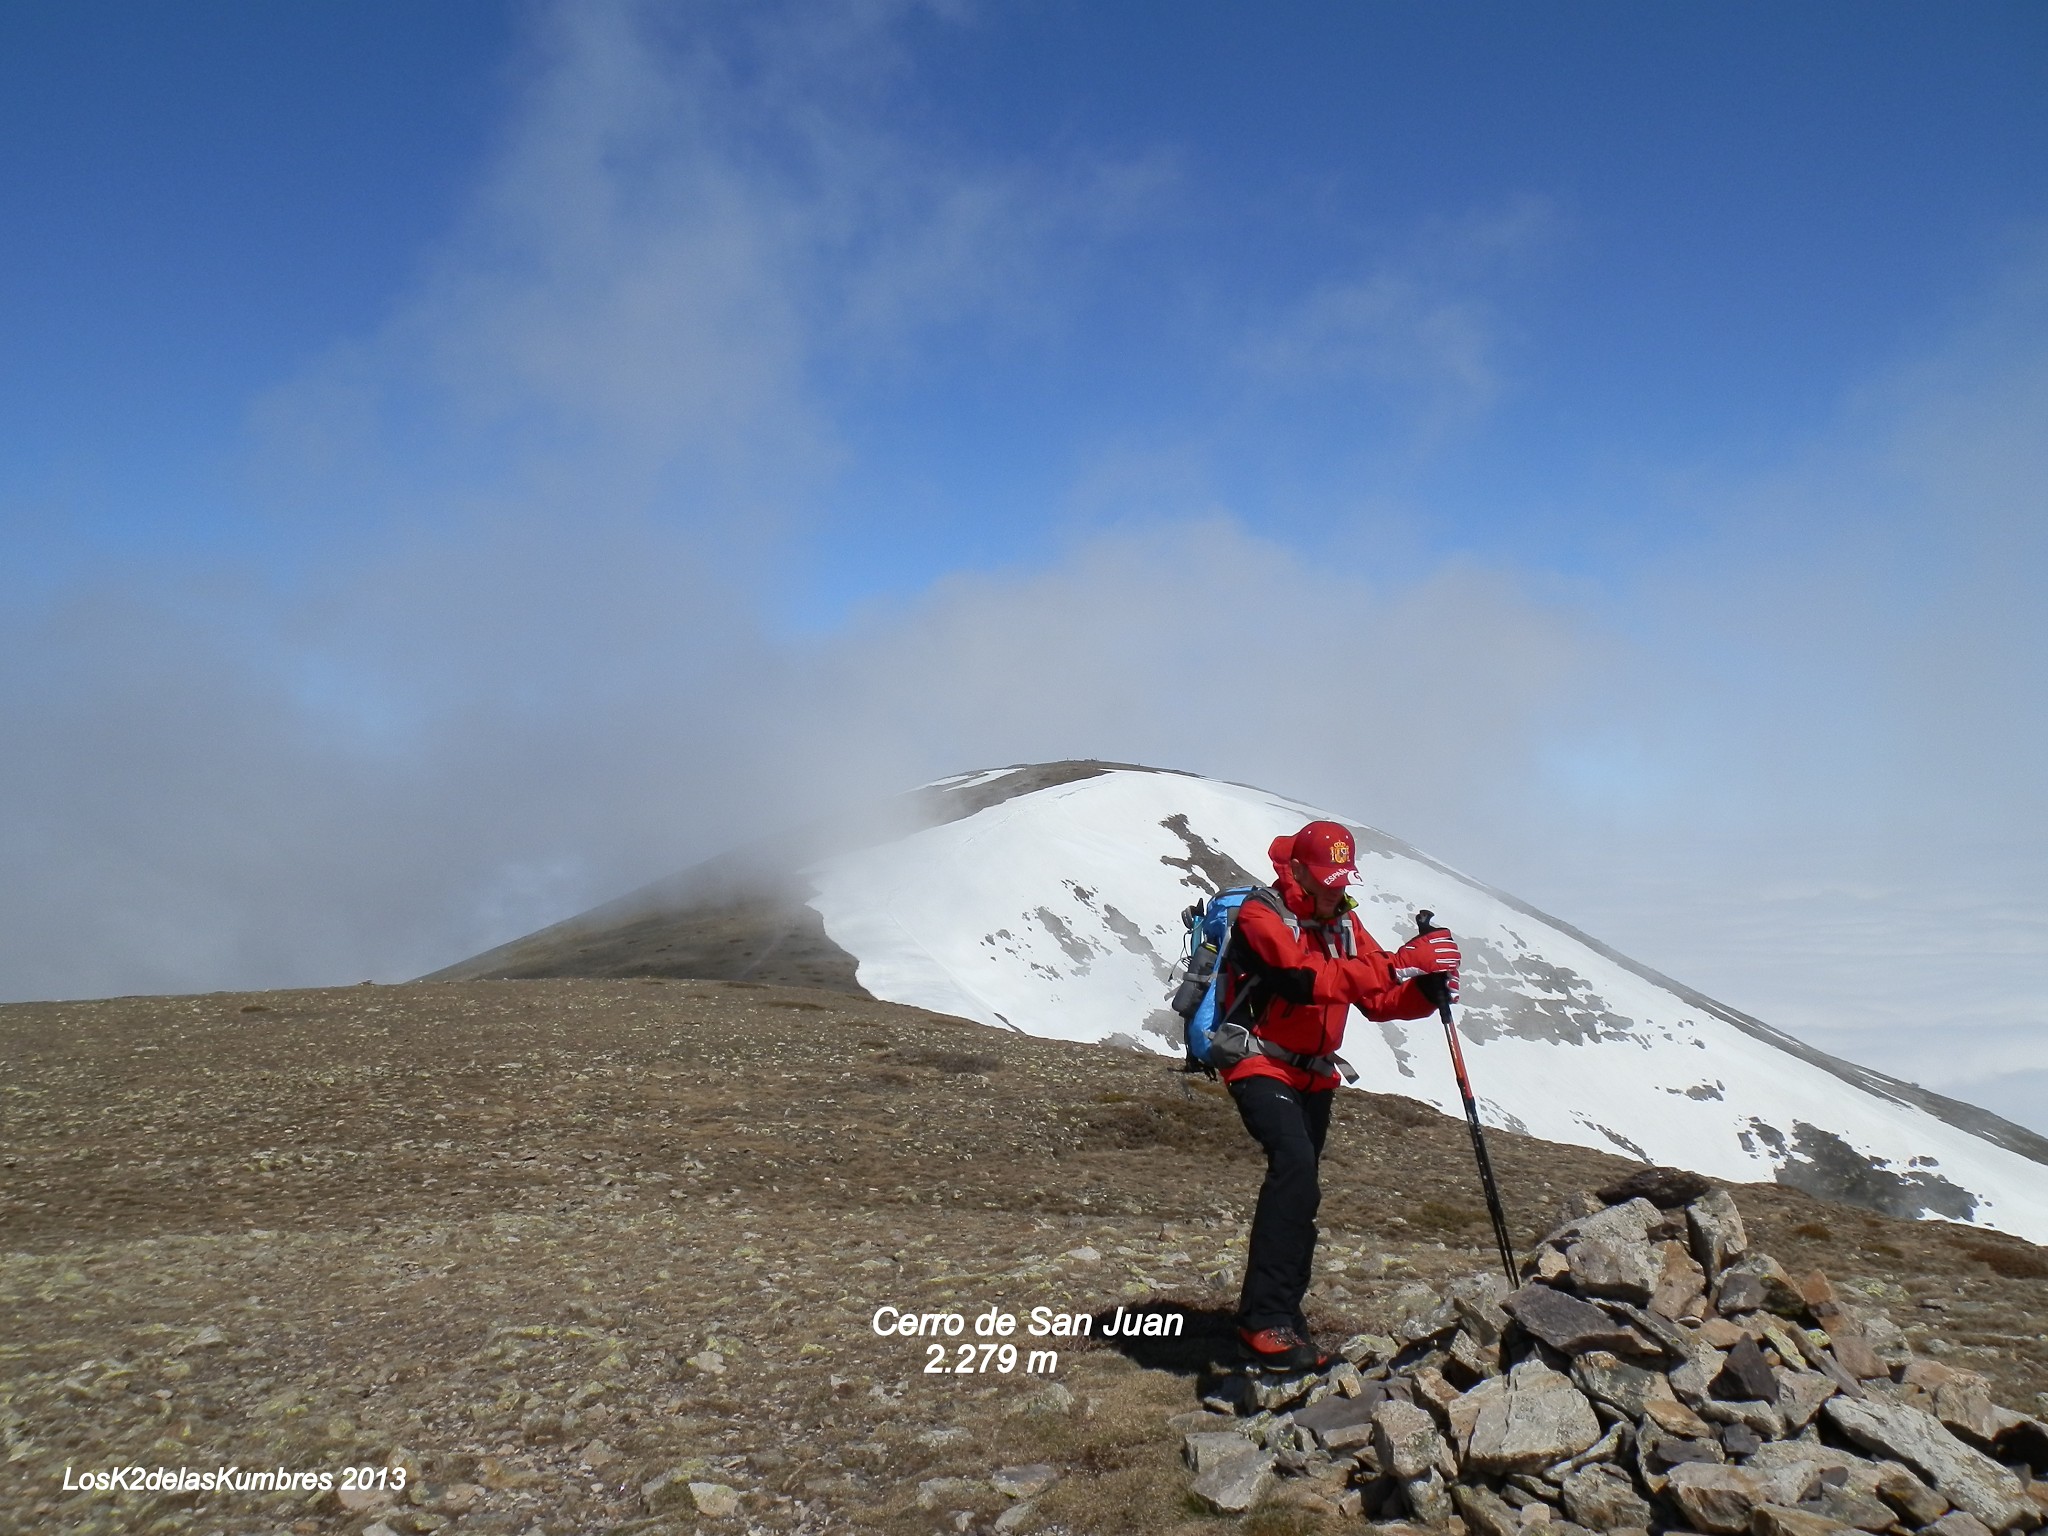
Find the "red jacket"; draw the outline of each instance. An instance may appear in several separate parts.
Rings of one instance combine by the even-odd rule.
[[[1301,925],[1298,935],[1269,906],[1247,899],[1238,910],[1235,931],[1263,964],[1259,990],[1265,999],[1254,1034],[1290,1051],[1311,1057],[1340,1051],[1349,1008],[1355,1006],[1374,1021],[1418,1019],[1433,1015],[1435,1007],[1414,984],[1394,981],[1390,955],[1364,928],[1355,912],[1347,911],[1326,926],[1314,923],[1312,902],[1288,874],[1282,872],[1273,885]],[[1313,1074],[1260,1054],[1223,1070],[1226,1083],[1258,1075],[1272,1076],[1298,1089],[1318,1091],[1336,1086],[1337,1074]],[[1235,1000],[1244,975],[1226,973],[1225,1015]],[[1339,923],[1351,926],[1357,958],[1344,957]]]

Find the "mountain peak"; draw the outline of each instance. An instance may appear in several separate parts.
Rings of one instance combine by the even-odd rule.
[[[1460,1021],[1486,1123],[1733,1180],[1768,1179],[1896,1215],[1947,1217],[2048,1241],[2048,1140],[1988,1113],[1825,1054],[1626,957],[1589,936],[1365,823],[1253,787],[1127,763],[1069,760],[957,773],[875,809],[755,843],[437,973],[428,980],[651,975],[803,985],[899,1002],[1037,1036],[1123,1045],[1179,1056],[1179,1020],[1164,1005],[1183,941],[1180,910],[1223,887],[1270,878],[1264,851],[1273,837],[1317,818],[1350,825],[1359,845],[1359,915],[1389,949],[1409,935],[1415,910],[1432,908],[1457,932],[1467,958]],[[1371,1086],[1459,1113],[1437,1022],[1372,1024],[1353,1016],[1345,1049]]]

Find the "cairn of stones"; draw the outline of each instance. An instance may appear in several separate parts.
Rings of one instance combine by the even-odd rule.
[[[1751,1249],[1733,1196],[1693,1174],[1655,1168],[1567,1207],[1568,1218],[1525,1260],[1518,1289],[1498,1274],[1474,1276],[1422,1301],[1391,1334],[1353,1337],[1330,1371],[1289,1378],[1227,1377],[1198,1414],[1180,1416],[1194,1497],[1221,1514],[1277,1498],[1327,1514],[1475,1536],[1583,1536],[1587,1532],[1818,1536],[1852,1531],[1977,1536],[2048,1530],[2048,1426],[1995,1403],[1983,1376],[1913,1355],[1901,1330],[1874,1307],[1850,1304],[1819,1271],[1794,1280],[1774,1258]]]

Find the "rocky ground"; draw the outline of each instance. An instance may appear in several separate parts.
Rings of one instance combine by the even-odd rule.
[[[1907,1333],[1866,1290],[1851,1299],[1818,1269],[1796,1278],[1752,1243],[1731,1192],[1685,1170],[1653,1168],[1569,1202],[1569,1217],[1519,1262],[1517,1279],[1484,1271],[1415,1297],[1386,1334],[1350,1338],[1333,1365],[1284,1378],[1265,1373],[1221,1376],[1204,1396],[1203,1411],[1180,1417],[1195,1498],[1219,1513],[1243,1513],[1270,1502],[1431,1532],[1462,1525],[1471,1536],[1647,1536],[1651,1531],[1737,1536],[1987,1536],[2048,1530],[2048,1423],[1995,1401],[1985,1375],[1915,1353]]]
[[[1171,1074],[1158,1058],[1041,1041],[837,994],[698,982],[526,980],[0,1007],[0,1528],[28,1531],[581,1533],[782,1530],[1308,1531],[1357,1521],[1282,1502],[1227,1518],[1191,1498],[1177,1418],[1199,1407],[1205,1349],[1118,1352],[1100,1340],[1016,1335],[1018,1363],[957,1353],[983,1311],[1089,1313],[1152,1298],[1196,1307],[1198,1325],[1228,1306],[1259,1165],[1221,1090]],[[2048,1383],[2048,1253],[1989,1233],[1881,1218],[1769,1186],[1736,1190],[1751,1238],[1796,1274],[1820,1267],[1856,1306],[1887,1311],[1920,1356],[1981,1372],[2000,1401],[2032,1412]],[[1344,1094],[1333,1130],[1314,1321],[1331,1338],[1385,1331],[1420,1293],[1486,1266],[1490,1243],[1463,1126],[1397,1097]],[[1630,1171],[1619,1158],[1497,1134],[1491,1140],[1520,1244],[1534,1244],[1572,1195]],[[64,1486],[125,1466],[330,1474],[331,1490],[122,1491]],[[883,1305],[969,1319],[930,1372],[929,1339],[875,1334]],[[341,1489],[345,1468],[370,1468],[370,1490]]]

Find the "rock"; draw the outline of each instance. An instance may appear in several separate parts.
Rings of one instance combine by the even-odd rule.
[[[1686,1207],[1691,1252],[1711,1284],[1726,1267],[1748,1255],[1748,1242],[1746,1232],[1732,1196],[1723,1188],[1713,1188]]]
[[[1598,1307],[1538,1283],[1527,1284],[1506,1298],[1502,1305],[1526,1331],[1568,1356],[1592,1350],[1641,1352],[1646,1341]]]
[[[1553,1247],[1545,1247],[1538,1251],[1535,1262],[1535,1278],[1549,1284],[1556,1284],[1569,1276],[1569,1266],[1563,1252]]]
[[[1827,1276],[1816,1270],[1798,1282],[1798,1291],[1814,1321],[1819,1324],[1840,1367],[1859,1380],[1872,1380],[1890,1374],[1890,1370],[1872,1349],[1859,1320],[1843,1306]]]
[[[1674,1401],[1669,1385],[1663,1375],[1622,1361],[1607,1351],[1591,1351],[1574,1358],[1570,1369],[1574,1382],[1594,1401],[1605,1404],[1624,1414],[1632,1421],[1643,1417],[1646,1403],[1653,1397]]]
[[[1244,1390],[1251,1404],[1258,1409],[1274,1412],[1280,1412],[1303,1400],[1321,1379],[1313,1375],[1304,1376],[1271,1378],[1263,1377],[1247,1378]]]
[[[1434,1527],[1447,1525],[1453,1516],[1454,1506],[1446,1481],[1441,1473],[1432,1467],[1426,1474],[1402,1482],[1402,1493],[1413,1515],[1427,1525]]]
[[[1499,1374],[1501,1367],[1499,1344],[1483,1344],[1464,1328],[1453,1337],[1446,1365],[1446,1373],[1456,1373],[1467,1387],[1486,1377]]]
[[[929,1510],[958,1507],[972,1502],[988,1485],[978,1480],[959,1477],[940,1477],[920,1481],[916,1493],[917,1508]],[[715,1486],[692,1484],[692,1494],[700,1486]]]
[[[1397,1342],[1389,1336],[1376,1334],[1359,1334],[1348,1338],[1340,1348],[1339,1353],[1355,1366],[1368,1366],[1390,1360],[1399,1350]]]
[[[1635,1199],[1618,1205],[1604,1206],[1580,1216],[1572,1217],[1545,1237],[1542,1244],[1563,1249],[1576,1239],[1617,1240],[1632,1243],[1642,1243],[1648,1240],[1650,1229],[1662,1220],[1662,1213],[1647,1200]]]
[[[1006,1510],[993,1521],[992,1529],[1002,1536],[1022,1528],[1032,1518],[1036,1508],[1035,1500],[1026,1499]]]
[[[1913,1358],[1910,1346],[1903,1331],[1884,1312],[1865,1309],[1857,1319],[1859,1330],[1880,1359],[1885,1362],[1890,1371],[1896,1372],[1909,1364]]]
[[[1497,1494],[1483,1487],[1460,1484],[1453,1489],[1453,1497],[1457,1510],[1465,1519],[1469,1536],[1521,1536],[1522,1522],[1515,1511]]]
[[[1419,1281],[1409,1281],[1397,1288],[1385,1303],[1385,1314],[1393,1319],[1397,1325],[1433,1314],[1444,1305],[1444,1297],[1431,1287]],[[1398,1325],[1393,1331],[1399,1336]]]
[[[1439,1338],[1460,1324],[1459,1312],[1448,1302],[1442,1302],[1428,1311],[1418,1313],[1399,1322],[1394,1329],[1395,1337],[1407,1346]]]
[[[1930,1524],[1924,1529],[1935,1536],[1993,1536],[1991,1532],[1983,1522],[1962,1510],[1954,1510]]]
[[[1252,1440],[1243,1431],[1205,1431],[1186,1434],[1183,1445],[1183,1457],[1189,1467],[1199,1474],[1257,1449]]]
[[[1714,1293],[1716,1307],[1723,1316],[1761,1310],[1796,1319],[1807,1316],[1806,1303],[1789,1276],[1778,1263],[1767,1255],[1753,1255],[1732,1265],[1722,1273]]]
[[[1766,1442],[1763,1436],[1745,1423],[1730,1423],[1722,1426],[1719,1437],[1724,1449],[1731,1458],[1743,1460],[1755,1454]]]
[[[1773,1441],[1784,1438],[1786,1422],[1775,1404],[1758,1401],[1731,1401],[1711,1399],[1701,1405],[1700,1413],[1710,1422],[1725,1425],[1740,1425],[1764,1440]]]
[[[1617,1422],[1609,1427],[1600,1440],[1586,1450],[1544,1471],[1544,1478],[1559,1480],[1584,1467],[1592,1465],[1617,1463],[1627,1456],[1633,1446],[1634,1432],[1626,1422]]]
[[[1748,1529],[1752,1536],[1839,1536],[1850,1528],[1834,1520],[1815,1513],[1778,1505],[1766,1504],[1753,1509]]]
[[[1357,1367],[1347,1360],[1341,1361],[1327,1373],[1327,1379],[1336,1391],[1347,1397],[1357,1397],[1363,1394],[1366,1388],[1366,1381]]]
[[[1893,1508],[1878,1499],[1844,1486],[1830,1486],[1825,1481],[1803,1508],[1853,1529],[1871,1532],[1884,1532],[1897,1522]]]
[[[476,1481],[486,1488],[495,1491],[516,1490],[532,1487],[541,1481],[541,1475],[529,1467],[494,1455],[485,1455],[478,1460],[475,1475]]]
[[[1727,1461],[1725,1450],[1717,1439],[1703,1437],[1696,1439],[1665,1438],[1657,1441],[1649,1454],[1651,1462],[1660,1469],[1667,1470],[1680,1465],[1692,1463],[1720,1465]]]
[[[1752,1514],[1771,1501],[1771,1485],[1767,1477],[1742,1467],[1707,1462],[1689,1462],[1672,1466],[1667,1483],[1667,1494],[1696,1531],[1732,1536],[1748,1531]]]
[[[482,1497],[485,1491],[480,1485],[468,1482],[457,1482],[442,1488],[437,1495],[427,1501],[435,1512],[450,1515],[462,1515],[471,1510]]]
[[[1242,1375],[1225,1376],[1200,1398],[1203,1410],[1219,1417],[1235,1417],[1254,1410],[1251,1400],[1250,1382]]]
[[[1661,1273],[1661,1262],[1646,1242],[1634,1243],[1613,1239],[1585,1238],[1571,1244],[1565,1253],[1573,1286],[1583,1297],[1610,1297],[1635,1303],[1648,1302]]]
[[[736,1514],[740,1509],[741,1494],[735,1489],[726,1485],[709,1482],[691,1482],[687,1487],[697,1513],[714,1518],[724,1518]]]
[[[1647,1527],[1651,1517],[1650,1506],[1636,1492],[1626,1473],[1607,1465],[1595,1465],[1573,1472],[1563,1479],[1561,1490],[1564,1506],[1574,1522],[1600,1532],[1626,1527],[1635,1528]]]
[[[1666,1373],[1671,1387],[1680,1400],[1697,1410],[1712,1398],[1709,1388],[1725,1363],[1725,1356],[1702,1345],[1690,1360]]]
[[[1799,1480],[1832,1479],[1839,1482],[1847,1479],[1853,1469],[1860,1469],[1860,1476],[1874,1488],[1877,1472],[1877,1465],[1864,1461],[1852,1453],[1822,1443],[1817,1439],[1771,1442],[1753,1454],[1748,1464],[1751,1470],[1773,1475],[1798,1473],[1800,1479],[1790,1479],[1799,1486],[1789,1488],[1793,1495],[1779,1502],[1798,1503],[1808,1490]]]
[[[1060,1382],[1053,1381],[1033,1392],[1023,1395],[1005,1413],[1029,1417],[1049,1417],[1071,1413],[1078,1401],[1072,1389]],[[1228,1411],[1235,1412],[1235,1404]]]
[[[992,1474],[990,1481],[998,1491],[1014,1499],[1029,1498],[1043,1491],[1057,1481],[1060,1475],[1057,1469],[1048,1464],[1041,1463],[1003,1469]]]
[[[1672,1322],[1627,1302],[1617,1299],[1603,1299],[1599,1304],[1602,1309],[1631,1328],[1647,1345],[1637,1345],[1638,1352],[1680,1360],[1689,1358],[1696,1346],[1685,1330]]]
[[[1498,1346],[1506,1330],[1509,1320],[1501,1304],[1508,1291],[1504,1277],[1488,1274],[1456,1282],[1446,1288],[1445,1297],[1458,1313],[1464,1328],[1479,1346]]]
[[[1963,1443],[1927,1412],[1910,1406],[1869,1401],[1856,1402],[1839,1396],[1826,1403],[1825,1414],[1843,1434],[1856,1443],[1906,1463],[1927,1478],[1953,1504],[1969,1512],[1997,1532],[2019,1523],[2033,1508],[2016,1476],[1984,1454]]]
[[[1775,1404],[1779,1395],[1779,1381],[1754,1339],[1746,1335],[1727,1352],[1722,1368],[1709,1383],[1709,1396],[1730,1401],[1757,1401]]]
[[[1450,1406],[1463,1396],[1437,1366],[1422,1366],[1409,1379],[1409,1387],[1415,1396],[1415,1406],[1428,1408],[1438,1423],[1450,1423]]]
[[[1803,1327],[1770,1313],[1757,1313],[1754,1318],[1759,1330],[1754,1336],[1761,1347],[1776,1349],[1783,1365],[1790,1368],[1797,1368],[1821,1357],[1823,1351]]]
[[[216,1348],[224,1345],[228,1341],[224,1332],[218,1325],[208,1324],[200,1327],[189,1339],[171,1352],[181,1355],[189,1351]]]
[[[1740,1339],[1750,1336],[1747,1329],[1726,1318],[1716,1317],[1704,1320],[1696,1330],[1698,1337],[1713,1348],[1724,1351],[1733,1347]]]
[[[1434,1419],[1419,1407],[1389,1400],[1372,1411],[1373,1442],[1382,1471],[1404,1482],[1424,1477],[1436,1467],[1443,1453],[1443,1442]]]
[[[1651,1397],[1646,1399],[1641,1417],[1656,1425],[1664,1433],[1686,1440],[1704,1440],[1714,1435],[1713,1429],[1704,1419],[1674,1398]]]
[[[1674,1465],[1669,1474],[1666,1492],[1697,1530],[1724,1536],[1747,1531],[1753,1512],[1766,1505],[1795,1506],[1818,1479],[1813,1467],[1800,1465],[1769,1472],[1731,1465],[1697,1462]]]
[[[685,1363],[706,1374],[721,1375],[726,1371],[726,1365],[722,1353],[708,1349],[686,1358]]]
[[[1342,1425],[1321,1433],[1322,1442],[1326,1450],[1334,1454],[1347,1451],[1357,1454],[1360,1449],[1370,1450],[1373,1434],[1370,1418],[1358,1422]]]
[[[1660,1264],[1657,1279],[1647,1304],[1648,1311],[1667,1319],[1674,1320],[1690,1314],[1706,1292],[1705,1272],[1688,1252],[1684,1244],[1667,1240],[1659,1251]]]
[[[689,1483],[692,1472],[682,1469],[673,1469],[664,1472],[642,1485],[641,1490],[643,1501],[650,1514],[659,1515],[682,1509],[691,1504]]]
[[[1818,1316],[1821,1309],[1839,1306],[1839,1297],[1828,1277],[1821,1271],[1816,1269],[1798,1278],[1795,1283],[1808,1308]]]
[[[1263,1435],[1254,1430],[1252,1438],[1280,1456],[1279,1470],[1288,1473],[1303,1472],[1307,1461],[1322,1454],[1320,1444],[1312,1433],[1293,1422],[1291,1414],[1267,1422]]]
[[[1940,1387],[1954,1379],[1958,1373],[1955,1368],[1930,1360],[1913,1360],[1899,1375],[1900,1384],[1921,1389],[1930,1395]]]
[[[1327,1396],[1295,1413],[1295,1425],[1314,1433],[1326,1447],[1334,1447],[1332,1436],[1354,1428],[1362,1430],[1357,1436],[1343,1436],[1342,1444],[1357,1444],[1370,1437],[1370,1426],[1374,1410],[1385,1400],[1383,1394],[1377,1392],[1371,1395],[1353,1398],[1336,1395]]]
[[[1565,1377],[1533,1359],[1516,1366],[1507,1379],[1507,1391],[1482,1407],[1471,1434],[1466,1460],[1478,1470],[1498,1472],[1527,1471],[1548,1466],[1591,1447],[1602,1438],[1599,1421],[1588,1399]]]
[[[1622,1204],[1641,1198],[1665,1210],[1687,1206],[1713,1188],[1711,1180],[1691,1171],[1666,1167],[1653,1167],[1635,1172],[1596,1191],[1600,1199],[1610,1205]]]
[[[1832,1329],[1823,1322],[1834,1357],[1842,1369],[1858,1380],[1871,1380],[1890,1377],[1890,1368],[1859,1330],[1849,1325],[1839,1323]]]
[[[1218,1514],[1240,1514],[1250,1509],[1266,1490],[1272,1478],[1275,1461],[1273,1453],[1254,1449],[1198,1475],[1190,1486],[1190,1493]]]
[[[1948,1378],[1935,1388],[1932,1410],[1937,1418],[1952,1431],[1981,1447],[1991,1447],[2001,1430],[2018,1421],[2020,1417],[1993,1404],[1988,1381],[1974,1371],[1950,1371]]]
[[[1896,1462],[1880,1462],[1875,1489],[1877,1496],[1900,1513],[1906,1522],[1915,1526],[1925,1526],[1940,1518],[1950,1507],[1949,1500],[1927,1485],[1908,1468]]]
[[[1447,1432],[1458,1449],[1461,1461],[1468,1453],[1470,1440],[1481,1414],[1490,1404],[1505,1403],[1508,1380],[1504,1377],[1493,1377],[1482,1382],[1453,1401],[1445,1410]]]

